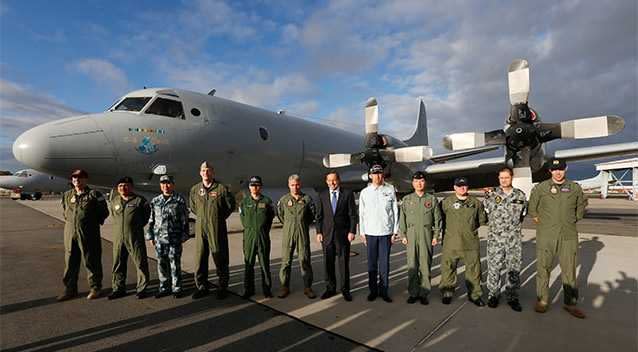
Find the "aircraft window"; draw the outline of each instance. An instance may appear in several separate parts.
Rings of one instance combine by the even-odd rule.
[[[14,174],[14,176],[21,177],[27,177],[27,173],[29,172],[22,170],[24,171],[19,171]]]
[[[152,104],[145,112],[148,114],[152,114],[184,119],[184,114],[182,104],[178,101],[161,98],[158,97]]]
[[[192,108],[194,109],[191,109],[191,114],[195,116],[200,116],[201,113],[199,112],[201,111],[196,108]]]
[[[259,130],[259,135],[262,140],[267,141],[269,137],[269,134],[267,129],[263,127],[260,127]]]
[[[150,101],[151,97],[130,97],[125,99],[115,107],[114,111],[132,111],[136,112],[141,111],[142,108]]]

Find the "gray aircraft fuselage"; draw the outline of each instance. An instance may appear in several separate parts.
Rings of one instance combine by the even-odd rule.
[[[237,190],[244,187],[243,183],[252,175],[261,175],[266,187],[286,189],[288,175],[295,173],[301,175],[304,188],[323,188],[326,169],[322,164],[323,156],[336,150],[354,152],[361,148],[363,137],[355,133],[279,113],[272,112],[221,98],[177,89],[147,89],[129,93],[105,112],[53,121],[30,129],[18,137],[13,146],[14,156],[24,164],[41,171],[66,178],[72,170],[78,168],[88,170],[90,184],[111,187],[120,176],[127,175],[134,178],[138,190],[158,191],[158,177],[151,172],[157,165],[165,165],[168,173],[175,176],[178,191],[185,192],[194,184],[200,181],[199,166],[202,160],[213,162],[217,178]],[[149,113],[157,98],[181,103],[184,116],[172,117]],[[117,108],[126,98],[149,97],[141,111],[122,111]],[[342,170],[351,177],[365,173],[363,165]]]

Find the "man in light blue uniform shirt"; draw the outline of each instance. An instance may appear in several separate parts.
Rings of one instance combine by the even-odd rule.
[[[363,241],[367,248],[368,261],[369,289],[368,301],[373,301],[379,296],[387,303],[393,302],[388,294],[389,278],[389,261],[392,242],[398,239],[398,206],[394,187],[384,182],[384,171],[382,165],[373,165],[368,172],[372,182],[366,188],[361,191],[359,202],[360,232]]]

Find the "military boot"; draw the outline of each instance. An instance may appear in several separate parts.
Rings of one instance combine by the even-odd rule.
[[[56,297],[56,300],[60,302],[63,301],[69,300],[75,298],[78,294],[77,290],[65,290],[62,294]]]

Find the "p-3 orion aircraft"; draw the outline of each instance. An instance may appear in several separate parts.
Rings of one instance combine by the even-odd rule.
[[[65,178],[73,168],[87,169],[90,184],[109,188],[122,174],[133,177],[139,191],[158,192],[158,176],[167,172],[175,176],[178,191],[186,193],[190,186],[199,181],[198,168],[203,159],[214,163],[217,178],[235,190],[243,189],[249,176],[260,175],[264,181],[265,193],[274,198],[287,192],[286,181],[289,174],[300,174],[305,189],[325,188],[324,174],[328,168],[339,167],[343,183],[357,189],[365,186],[367,179],[367,166],[378,163],[384,166],[391,181],[400,192],[410,191],[410,176],[414,170],[425,170],[430,176],[430,184],[436,191],[450,190],[453,179],[461,175],[469,176],[473,187],[490,186],[496,183],[495,169],[509,163],[518,169],[529,164],[535,170],[547,156],[530,152],[543,149],[537,145],[548,140],[545,133],[536,145],[508,130],[503,132],[502,143],[480,141],[476,135],[450,137],[452,152],[436,155],[428,144],[425,104],[420,102],[416,128],[411,138],[404,140],[378,133],[379,107],[374,97],[368,100],[365,109],[365,136],[324,124],[291,116],[283,112],[273,112],[218,97],[213,92],[202,94],[180,89],[157,88],[134,91],[119,99],[105,112],[62,119],[37,126],[21,134],[14,143],[13,152],[16,159],[32,168]],[[623,155],[638,152],[638,142],[561,151],[555,154],[568,160]],[[609,135],[622,130],[622,118],[603,117],[607,124],[599,121],[586,124],[587,133],[583,132],[580,124],[571,132],[575,137],[586,136],[593,137]],[[527,132],[552,130],[552,136],[568,136],[568,129],[541,127],[525,114],[526,97],[515,104],[523,111],[511,117],[514,132],[520,127]],[[505,143],[507,150],[505,157],[478,160],[450,161],[500,148]],[[509,89],[520,87],[525,79],[517,78],[518,85]],[[530,149],[529,153],[514,152],[513,145],[520,151]],[[358,151],[363,142],[366,150]],[[514,73],[527,68],[517,68]]]

